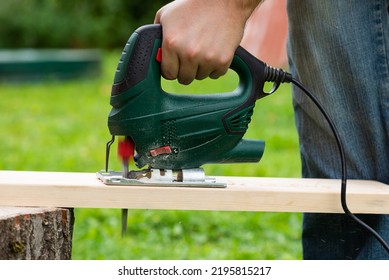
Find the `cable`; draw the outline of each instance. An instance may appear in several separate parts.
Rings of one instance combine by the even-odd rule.
[[[372,228],[352,213],[349,209],[347,205],[346,197],[347,181],[347,171],[344,148],[341,141],[338,131],[334,123],[322,105],[316,97],[300,82],[292,77],[292,75],[280,69],[267,66],[266,69],[267,81],[276,83],[273,89],[278,87],[279,83],[292,83],[302,90],[314,103],[320,111],[326,120],[329,125],[332,132],[335,138],[337,146],[339,151],[341,167],[341,202],[342,208],[346,215],[352,219],[369,232],[377,239],[389,255],[389,246],[387,242]]]

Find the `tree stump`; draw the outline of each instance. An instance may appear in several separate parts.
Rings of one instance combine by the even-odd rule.
[[[72,237],[74,221],[74,214],[73,209],[53,208],[32,208],[10,207],[0,208],[0,259],[7,260],[23,259],[28,260],[32,260],[71,259],[72,245]]]

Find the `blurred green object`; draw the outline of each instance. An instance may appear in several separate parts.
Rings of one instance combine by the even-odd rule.
[[[5,82],[20,82],[50,80],[66,80],[85,77],[99,77],[101,73],[101,61],[102,59],[100,51],[96,49],[21,49],[17,50],[0,50],[0,81]]]

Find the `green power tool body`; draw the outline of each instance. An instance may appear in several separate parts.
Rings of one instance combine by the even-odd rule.
[[[109,184],[148,184],[171,185],[175,183],[183,183],[189,185],[217,185],[214,180],[209,181],[203,176],[201,166],[210,163],[258,162],[263,155],[265,143],[260,140],[242,139],[250,122],[256,100],[269,95],[263,91],[265,81],[271,81],[272,69],[263,62],[257,59],[241,47],[237,49],[230,67],[239,75],[239,86],[232,92],[201,94],[173,94],[165,92],[161,86],[161,73],[160,69],[162,34],[162,28],[159,24],[141,26],[130,37],[122,53],[114,79],[110,102],[112,106],[108,119],[108,127],[113,138],[107,145],[107,153],[106,170],[98,173],[100,179]],[[132,146],[135,154],[133,158],[137,167],[146,169],[128,172],[128,160],[132,158],[131,150],[127,156],[123,156],[124,170],[121,174],[108,170],[109,147],[113,142],[115,136],[122,136],[128,144],[130,151]]]
[[[165,92],[161,87],[161,78],[160,65],[161,59],[162,27],[158,25],[146,25],[137,29],[130,37],[122,53],[114,80],[110,102],[112,106],[108,119],[108,128],[113,138],[107,143],[105,171],[97,172],[97,177],[107,184],[154,186],[215,187],[226,187],[225,183],[218,182],[213,178],[205,177],[201,166],[208,163],[225,163],[258,162],[264,153],[264,141],[242,139],[249,125],[256,101],[274,92],[282,82],[292,83],[304,92],[320,110],[330,126],[338,145],[342,168],[342,182],[341,189],[342,206],[346,214],[371,232],[389,253],[389,247],[379,235],[350,212],[346,204],[346,166],[343,146],[335,125],[317,98],[302,84],[288,73],[269,66],[257,59],[241,47],[237,48],[230,68],[239,75],[239,86],[232,92],[205,94],[173,94]],[[116,135],[124,139],[118,146],[123,165],[122,173],[108,170],[109,152]],[[126,233],[128,209],[122,209],[122,235]],[[128,162],[133,159],[138,168],[144,169],[128,171]],[[274,82],[273,88],[267,93],[263,91],[265,82]]]

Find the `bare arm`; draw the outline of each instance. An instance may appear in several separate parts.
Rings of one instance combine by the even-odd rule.
[[[183,84],[188,84],[195,79],[203,79],[207,77],[217,78],[226,73],[232,61],[233,56],[236,49],[239,45],[243,36],[245,23],[253,11],[261,1],[257,0],[176,0],[161,8],[157,13],[155,19],[155,23],[160,23],[163,28],[162,59],[162,74],[167,79],[176,79]]]

